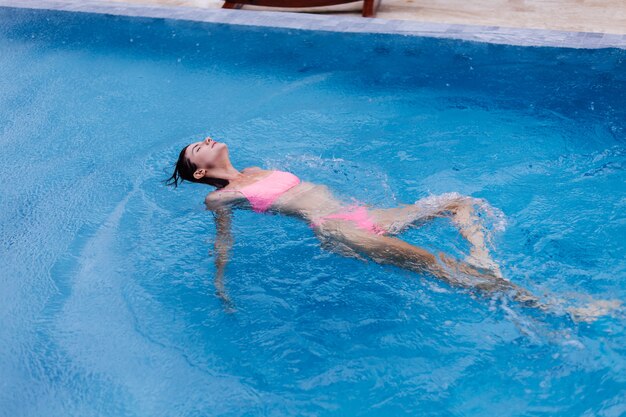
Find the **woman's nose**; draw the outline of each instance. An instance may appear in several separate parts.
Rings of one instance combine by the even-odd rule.
[[[209,137],[208,137],[203,141],[207,144],[208,144],[210,143],[212,139]]]

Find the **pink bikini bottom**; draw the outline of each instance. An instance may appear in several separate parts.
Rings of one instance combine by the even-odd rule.
[[[313,219],[312,226],[317,227],[321,227],[326,220],[343,220],[352,222],[357,227],[377,235],[381,235],[387,233],[384,229],[377,225],[369,215],[366,208],[362,206],[354,205],[346,208],[338,212]]]

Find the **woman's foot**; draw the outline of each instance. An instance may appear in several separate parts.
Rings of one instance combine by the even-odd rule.
[[[575,322],[582,322],[591,323],[598,319],[599,317],[607,315],[613,311],[619,309],[621,306],[621,301],[617,300],[597,300],[584,307],[576,307],[568,308],[567,311]]]

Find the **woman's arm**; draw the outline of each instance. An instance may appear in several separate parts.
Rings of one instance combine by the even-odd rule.
[[[214,281],[217,295],[230,307],[232,307],[232,303],[226,291],[224,283],[224,275],[233,241],[231,231],[231,220],[232,216],[231,205],[236,203],[240,199],[236,193],[213,192],[206,196],[205,202],[207,209],[213,212],[216,226],[215,255],[216,274]]]
[[[221,207],[213,210],[217,232],[214,248],[216,253],[215,262],[216,267],[215,284],[217,295],[226,303],[230,306],[231,301],[225,289],[224,282],[224,272],[229,258],[229,254],[232,247],[231,220],[232,217],[230,208],[226,207]]]

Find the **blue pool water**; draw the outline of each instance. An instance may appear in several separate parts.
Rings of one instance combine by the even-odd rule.
[[[620,416],[626,414],[626,319],[622,311],[591,324],[573,322],[562,309],[587,304],[589,298],[626,300],[626,51],[517,47],[387,35],[322,33],[0,8],[0,398],[0,416],[482,416]],[[547,298],[563,298],[567,303],[550,315],[522,307],[510,301],[477,297],[426,276],[335,255],[320,248],[308,225],[291,218],[237,211],[233,227],[235,243],[225,282],[237,312],[226,313],[214,293],[212,245],[215,237],[213,218],[202,206],[208,187],[188,184],[175,190],[162,186],[181,146],[209,135],[228,143],[236,167],[259,166],[288,170],[308,180],[329,185],[340,196],[388,208],[430,195],[453,191],[486,199],[507,214],[507,229],[495,236],[496,256],[507,278]],[[405,233],[406,241],[460,257],[468,249],[444,220]]]

